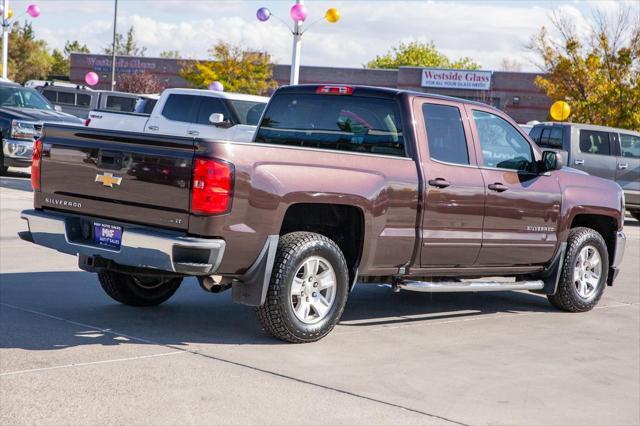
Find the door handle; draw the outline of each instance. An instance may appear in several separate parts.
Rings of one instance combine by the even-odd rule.
[[[575,165],[584,165],[584,160],[580,159],[576,160],[574,162]]]
[[[150,130],[156,131],[159,130],[159,127],[154,125],[151,125],[147,127],[149,131]]]
[[[487,186],[491,190],[498,192],[503,192],[509,189],[508,188],[508,187],[503,184],[499,182],[494,183]]]
[[[199,131],[193,130],[189,130],[191,131],[186,132],[190,135],[196,136],[199,135]]]
[[[447,180],[446,180],[442,178],[435,178],[437,179],[432,179],[427,182],[431,186],[439,188],[445,188],[451,185],[450,184]]]
[[[619,170],[623,170],[628,168],[628,164],[624,163],[622,164],[618,164],[618,166],[617,166]]]

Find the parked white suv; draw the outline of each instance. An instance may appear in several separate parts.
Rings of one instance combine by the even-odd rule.
[[[166,135],[195,137],[241,141],[251,141],[257,124],[268,101],[268,97],[194,89],[166,89],[161,95],[150,114],[140,113],[128,113],[98,110],[91,111],[86,124],[88,127]]]

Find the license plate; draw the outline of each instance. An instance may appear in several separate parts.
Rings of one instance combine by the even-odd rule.
[[[123,230],[121,226],[94,222],[93,224],[94,228],[94,242],[98,245],[116,249],[120,248]]]

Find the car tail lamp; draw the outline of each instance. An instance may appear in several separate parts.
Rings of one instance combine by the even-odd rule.
[[[353,87],[347,86],[325,85],[317,87],[316,94],[344,95],[353,95]]]
[[[229,163],[214,159],[206,158],[196,157],[194,163],[191,199],[191,213],[195,214],[210,215],[226,213],[230,211],[234,176],[233,166]]]
[[[41,139],[36,139],[34,143],[32,155],[31,176],[31,181],[32,187],[34,191],[39,191],[41,187],[40,183],[41,173],[42,158],[43,148],[43,144]]]
[[[85,118],[84,125],[88,127],[89,126],[91,122],[91,118],[87,118],[86,120]]]

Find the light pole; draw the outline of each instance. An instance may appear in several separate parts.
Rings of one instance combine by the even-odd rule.
[[[267,7],[262,7],[257,10],[256,16],[259,21],[264,22],[268,20],[273,16],[285,24],[289,29],[293,36],[292,56],[290,78],[290,84],[294,85],[299,83],[299,75],[301,48],[302,37],[306,30],[322,19],[326,19],[329,23],[336,23],[340,18],[340,14],[336,8],[330,8],[326,11],[324,16],[311,23],[304,31],[303,28],[303,22],[306,20],[308,12],[302,0],[297,0],[290,10],[290,15],[294,23],[293,29],[287,23],[276,15],[272,15],[271,11]]]
[[[3,0],[2,13],[2,79],[8,79],[8,41],[12,23],[11,19],[13,14],[12,10],[10,9],[8,0]],[[37,18],[40,14],[40,8],[35,4],[29,4],[25,13],[33,18]],[[25,14],[21,14],[17,19]]]
[[[114,11],[113,35],[112,46],[112,61],[111,84],[111,91],[115,91],[115,87],[116,83],[115,79],[116,69],[116,54],[117,32],[117,16],[118,0],[115,0]]]

